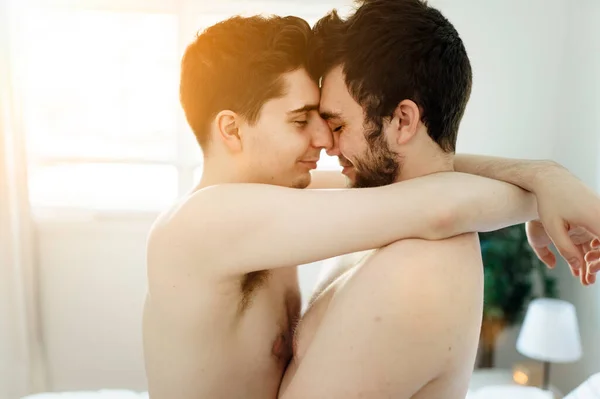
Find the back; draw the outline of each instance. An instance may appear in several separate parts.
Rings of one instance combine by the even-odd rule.
[[[283,398],[376,398],[383,397],[464,399],[475,361],[483,307],[483,281],[482,264],[477,234],[469,234],[441,241],[408,240],[400,241],[379,250],[354,269],[338,280],[333,293],[329,290],[317,299],[299,325],[298,346],[301,357],[294,359],[293,376],[284,376],[288,383]],[[313,320],[310,313],[319,315],[319,320]],[[303,337],[310,337],[310,342],[303,342]]]

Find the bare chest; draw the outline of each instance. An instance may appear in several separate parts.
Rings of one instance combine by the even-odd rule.
[[[299,322],[294,335],[294,363],[299,364],[311,343],[316,332],[319,328],[336,293],[341,290],[346,283],[375,252],[373,251],[365,251],[358,253],[350,254],[339,259],[338,265],[334,267],[332,275],[333,279],[329,285],[315,298],[306,310]]]
[[[320,325],[335,294],[344,284],[354,271],[350,270],[340,276],[323,291],[312,303],[307,309],[298,323],[293,336],[293,358],[286,370],[281,383],[280,391],[280,397],[285,391],[295,374]]]
[[[286,365],[292,355],[292,341],[293,333],[300,316],[301,303],[296,270],[288,270],[280,269],[268,272],[261,276],[252,276],[243,280],[240,287],[242,297],[238,311],[240,312],[239,319],[238,331],[243,331],[244,345],[256,348],[259,339],[268,344],[268,348],[263,347],[262,350],[268,350],[270,357],[281,364]]]
[[[299,322],[294,335],[294,355],[296,362],[300,362],[303,357],[322,321],[332,300],[336,293],[344,284],[352,273],[352,269],[342,274],[325,289],[312,303],[306,310]]]
[[[250,276],[231,286],[223,286],[221,292],[227,303],[224,307],[222,313],[218,312],[213,318],[204,322],[208,327],[212,326],[210,334],[198,346],[198,353],[193,361],[198,361],[201,371],[195,375],[201,382],[207,394],[196,397],[249,398],[274,397],[277,393],[282,376],[292,356],[292,334],[300,314],[301,301],[295,271],[275,270],[263,276],[256,275]]]

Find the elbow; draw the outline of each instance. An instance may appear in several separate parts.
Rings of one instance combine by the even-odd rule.
[[[458,222],[460,219],[459,213],[447,206],[442,206],[440,210],[434,212],[432,219],[428,225],[427,237],[424,238],[431,240],[440,240],[452,237],[459,234],[459,229]]]

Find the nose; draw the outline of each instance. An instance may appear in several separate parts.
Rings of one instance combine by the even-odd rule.
[[[329,128],[326,122],[320,118],[319,119],[318,124],[313,132],[312,139],[311,143],[313,147],[321,149],[325,149],[327,152],[333,145],[333,140],[332,133]]]
[[[328,156],[340,156],[341,154],[339,147],[339,140],[340,134],[341,133],[333,131],[335,132],[331,132],[332,139],[332,143],[330,147],[325,149]]]

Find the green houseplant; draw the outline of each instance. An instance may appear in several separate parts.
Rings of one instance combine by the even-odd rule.
[[[494,367],[494,351],[497,338],[501,331],[505,328],[520,322],[530,301],[537,296],[556,297],[558,293],[555,277],[551,275],[546,267],[537,257],[528,244],[524,225],[516,225],[497,231],[479,234],[484,268],[484,305],[480,345],[479,368],[485,368]]]

